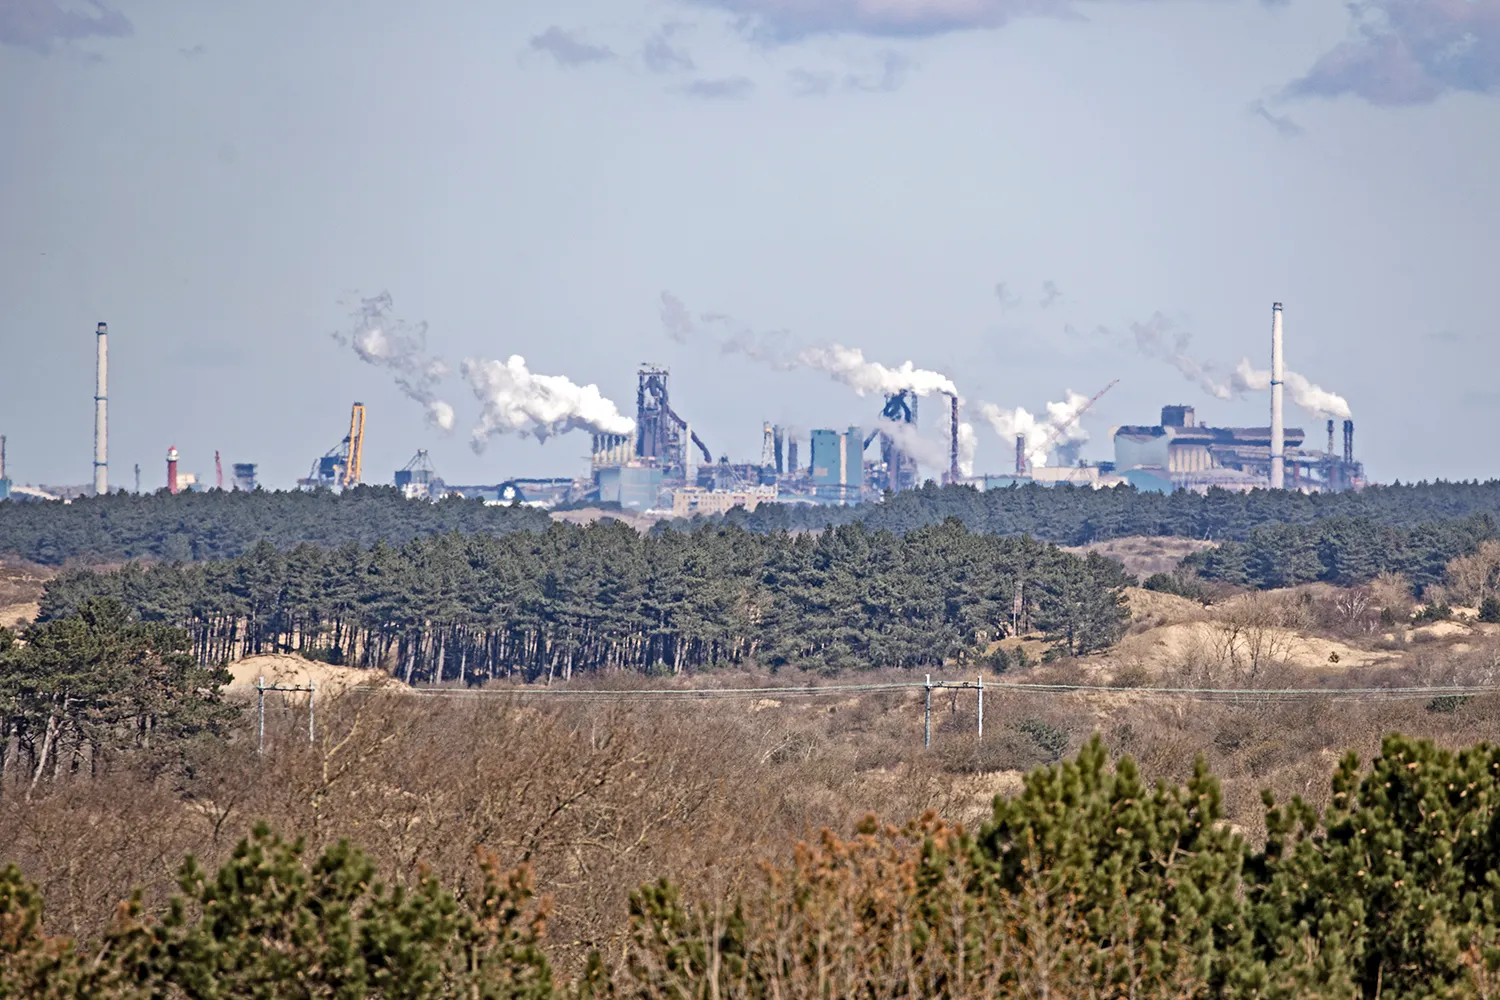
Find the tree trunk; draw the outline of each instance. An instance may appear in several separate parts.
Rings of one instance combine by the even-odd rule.
[[[42,747],[38,757],[31,781],[25,796],[25,801],[29,803],[36,788],[39,783],[55,744],[60,726],[59,714],[55,706],[53,712],[49,715]],[[66,708],[66,699],[63,707]]]

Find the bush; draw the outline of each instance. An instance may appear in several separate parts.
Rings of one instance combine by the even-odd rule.
[[[1142,584],[1143,588],[1149,591],[1171,594],[1206,604],[1209,603],[1209,598],[1201,580],[1196,577],[1188,577],[1170,573],[1161,572],[1150,575]]]
[[[1432,622],[1450,620],[1453,616],[1452,610],[1445,600],[1426,604],[1417,612],[1414,618],[1415,622]]]
[[[1485,597],[1480,605],[1478,621],[1488,623],[1500,623],[1500,598],[1492,594]]]

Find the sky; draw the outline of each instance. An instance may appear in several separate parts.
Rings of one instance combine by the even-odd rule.
[[[1213,394],[1243,356],[1266,367],[1271,302],[1284,302],[1287,366],[1349,401],[1358,451],[1374,481],[1500,477],[1500,0],[566,0],[416,4],[386,0],[272,0],[236,5],[156,0],[0,0],[0,423],[16,482],[81,484],[91,480],[95,323],[111,326],[111,485],[161,487],[167,447],[178,446],[185,469],[211,482],[214,456],[258,463],[263,483],[288,488],[344,436],[353,400],[367,404],[366,481],[384,482],[422,448],[450,484],[585,473],[590,438],[567,425],[483,404],[469,383],[476,373],[562,376],[631,415],[640,362],[670,366],[673,403],[716,454],[758,460],[763,420],[801,429],[871,422],[882,401],[786,357],[839,344],[893,369],[907,361],[951,378],[977,427],[979,471],[1005,471],[1014,450],[978,416],[981,404],[1043,412],[1047,403],[1118,382],[1083,418],[1085,458],[1110,459],[1112,427],[1155,422],[1164,403],[1194,404],[1203,423],[1266,424],[1265,393]],[[405,369],[366,361],[368,301],[384,294]],[[1322,417],[1288,405],[1289,422],[1321,441]],[[451,406],[451,431],[432,418],[432,400]]]

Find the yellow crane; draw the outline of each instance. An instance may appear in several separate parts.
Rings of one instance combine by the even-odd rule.
[[[365,407],[361,402],[354,402],[352,408],[348,433],[339,445],[314,462],[307,478],[298,480],[299,488],[306,490],[321,488],[345,489],[358,485],[362,478],[362,461],[365,415]]]
[[[355,402],[352,407],[350,429],[349,434],[345,441],[346,453],[343,474],[343,486],[348,489],[360,483],[362,476],[362,459],[365,413],[365,407],[361,402]]]

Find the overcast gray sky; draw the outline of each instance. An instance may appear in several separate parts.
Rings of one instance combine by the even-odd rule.
[[[1121,380],[1086,418],[1089,457],[1108,458],[1111,426],[1154,422],[1161,403],[1193,402],[1206,422],[1265,423],[1264,396],[1219,402],[1133,341],[1132,323],[1225,375],[1243,354],[1264,366],[1271,301],[1285,302],[1288,364],[1352,404],[1361,456],[1376,480],[1500,475],[1500,192],[1500,0],[1171,0],[567,0],[417,4],[392,0],[272,0],[236,5],[157,0],[0,0],[0,421],[17,481],[83,483],[90,479],[94,323],[112,326],[112,483],[161,486],[166,447],[178,445],[185,469],[211,479],[214,456],[260,463],[263,481],[287,487],[343,435],[351,400],[369,404],[366,481],[382,481],[424,446],[450,483],[582,472],[588,436],[495,439],[481,456],[468,447],[480,404],[457,376],[441,388],[458,413],[454,433],[434,431],[389,376],[334,340],[360,297],[388,291],[399,317],[428,324],[428,352],[449,362],[523,354],[531,370],[593,384],[629,413],[638,361],[671,365],[674,402],[716,452],[755,459],[764,418],[806,428],[870,420],[879,405],[813,371],[783,372],[662,331],[661,294],[797,345],[847,344],[890,366],[909,360],[952,376],[967,400],[1030,408]],[[1011,449],[981,425],[978,468],[1004,470]]]

